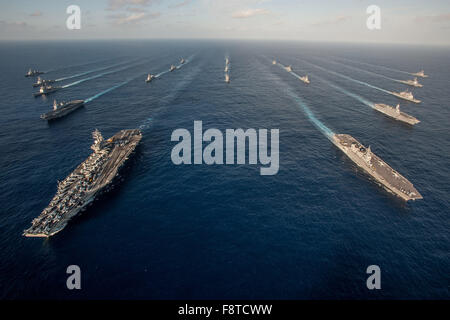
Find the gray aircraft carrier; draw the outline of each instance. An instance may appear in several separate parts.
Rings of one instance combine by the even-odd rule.
[[[121,130],[106,141],[97,129],[93,132],[94,144],[90,147],[95,151],[67,177],[63,181],[59,182],[56,194],[48,205],[37,218],[33,219],[31,227],[25,230],[23,235],[27,237],[50,237],[64,229],[68,222],[81,211],[85,209],[101,193],[109,190],[109,187],[118,173],[120,169],[138,145],[142,137],[141,131],[137,129]]]
[[[84,105],[84,100],[75,100],[68,102],[62,102],[58,103],[54,99],[53,110],[41,115],[40,118],[46,120],[51,120],[55,119],[60,118],[74,111]]]
[[[414,187],[412,183],[392,168],[385,162],[373,153],[369,147],[367,148],[350,135],[346,134],[334,134],[332,138],[335,145],[342,151],[357,165],[373,178],[387,190],[406,201],[413,200],[422,199],[421,195]]]

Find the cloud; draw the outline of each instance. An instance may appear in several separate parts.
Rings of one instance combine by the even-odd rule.
[[[331,25],[335,25],[343,23],[351,19],[351,16],[339,16],[339,17],[332,19],[325,20],[316,22],[311,24],[313,26],[320,26]]]
[[[32,17],[38,17],[42,16],[42,12],[40,11],[36,11],[32,13],[29,15]]]
[[[446,14],[433,15],[427,16],[416,16],[414,19],[415,22],[421,23],[425,22],[440,23],[450,22],[450,13],[446,13]]]
[[[265,9],[248,9],[246,10],[238,11],[232,14],[232,17],[237,19],[241,19],[248,18],[260,15],[266,15],[270,13],[271,12]]]
[[[143,8],[128,7],[126,10],[126,11],[131,12],[147,12],[147,10]]]
[[[140,13],[126,14],[115,14],[107,16],[107,17],[112,20],[113,25],[134,25],[139,23],[145,20],[150,19],[158,18],[161,14],[159,12],[155,13],[138,12]]]
[[[169,8],[177,8],[182,7],[188,5],[193,1],[191,0],[185,0],[181,2],[173,5],[170,5]]]
[[[158,3],[161,1],[159,0],[109,0],[107,10],[111,10],[114,11],[122,8],[125,6],[131,5],[140,6],[148,6],[153,4],[154,3]]]

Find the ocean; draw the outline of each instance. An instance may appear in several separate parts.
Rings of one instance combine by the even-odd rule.
[[[450,90],[450,49],[442,47],[241,41],[110,41],[0,42],[1,81],[0,156],[0,299],[446,299],[450,298],[450,157]],[[48,239],[23,237],[22,233],[47,205],[55,193],[58,180],[62,180],[91,153],[91,132],[97,128],[108,138],[121,129],[140,128],[143,133],[142,141],[122,174],[123,181],[55,236]],[[271,176],[260,176],[260,165],[174,165],[171,159],[171,133],[178,128],[192,130],[195,120],[203,121],[203,129],[279,129],[279,173]],[[412,182],[424,199],[405,203],[382,189],[359,169],[328,140],[327,132],[351,134]],[[63,79],[56,83],[66,87],[46,97],[33,98],[32,79],[23,77],[29,67],[48,72],[41,76],[46,79]],[[50,110],[53,100],[89,99],[84,107],[60,120],[48,123],[38,116]],[[406,72],[416,72],[423,68],[430,78],[418,78],[425,87],[412,89],[422,104],[401,101],[382,90],[399,91],[408,87],[393,80],[413,79]],[[388,118],[370,108],[371,103],[401,104],[402,109],[422,122],[412,127]],[[67,290],[66,267],[77,264],[81,270],[81,290]],[[381,271],[381,290],[368,290],[366,268],[377,264]],[[307,85],[272,62],[274,58],[301,76],[308,73],[312,84]],[[231,61],[230,84],[224,82],[225,56]],[[189,61],[176,71],[167,72],[171,64],[177,64],[182,56]],[[144,82],[148,72],[160,76],[149,84]]]

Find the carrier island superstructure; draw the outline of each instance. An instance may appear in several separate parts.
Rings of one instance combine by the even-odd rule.
[[[94,201],[97,196],[108,189],[121,168],[139,143],[142,137],[141,131],[137,129],[130,129],[120,131],[107,140],[104,140],[100,132],[96,129],[93,133],[94,142],[92,146],[93,153],[83,162],[66,178],[62,181],[58,183],[57,191],[50,203],[37,218],[33,219],[31,227],[25,230],[23,235],[27,237],[50,237],[64,229],[68,222],[81,211]]]
[[[349,134],[334,134],[331,138],[332,142],[354,162],[357,166],[361,168],[387,190],[406,201],[413,200],[422,199],[421,195],[415,188],[412,183],[392,168],[385,162],[372,152],[370,146],[367,148]]]

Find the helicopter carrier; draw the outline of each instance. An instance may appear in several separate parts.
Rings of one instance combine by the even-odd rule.
[[[420,122],[418,119],[400,110],[400,106],[398,103],[395,108],[391,106],[384,104],[374,104],[374,109],[380,112],[393,119],[407,123],[411,125],[414,125]]]
[[[68,102],[63,102],[57,103],[55,99],[53,105],[53,110],[41,115],[40,118],[44,120],[51,120],[55,119],[60,118],[74,111],[84,105],[84,100],[75,100]]]
[[[406,201],[413,200],[422,199],[421,195],[415,188],[412,183],[392,168],[385,162],[372,152],[370,146],[367,148],[349,134],[334,134],[332,137],[332,142],[354,162],[357,166],[361,168],[387,190]]]
[[[94,152],[83,162],[67,177],[62,181],[58,183],[57,191],[50,203],[37,218],[33,219],[31,227],[23,231],[23,235],[27,237],[50,237],[63,230],[71,219],[85,209],[89,204],[93,202],[98,195],[105,191],[108,191],[110,186],[120,169],[138,145],[142,137],[141,131],[137,129],[131,129],[120,131],[107,140],[104,140],[100,132],[96,129],[93,133],[94,142],[91,148]]]

